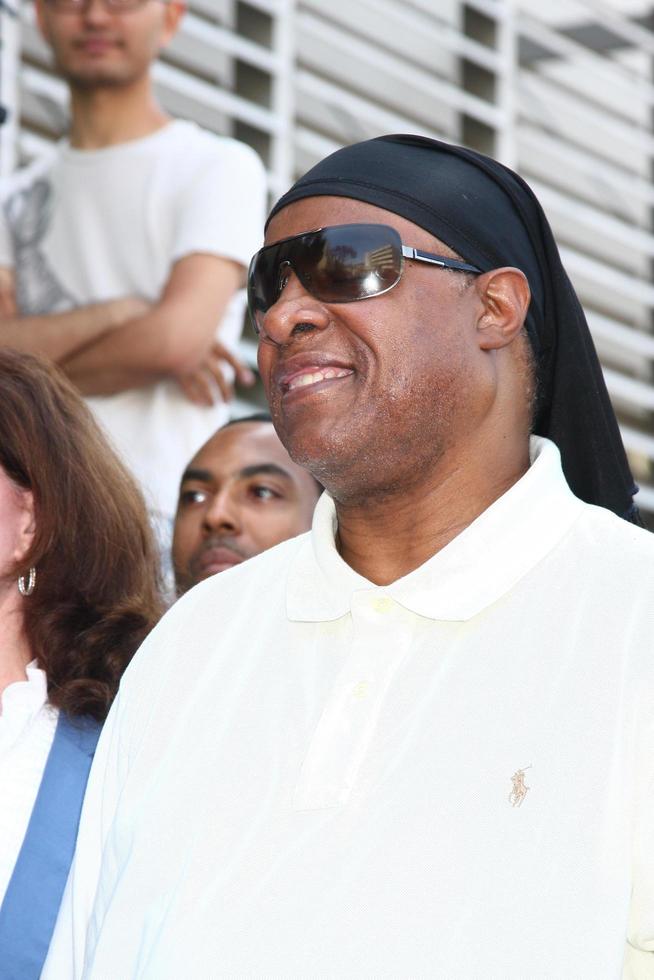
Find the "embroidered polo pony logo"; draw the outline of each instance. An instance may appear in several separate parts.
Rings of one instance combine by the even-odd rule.
[[[524,769],[520,769],[515,772],[511,778],[512,786],[508,799],[512,807],[520,807],[525,799],[530,787],[525,784],[525,774],[527,770],[531,768],[531,765]]]

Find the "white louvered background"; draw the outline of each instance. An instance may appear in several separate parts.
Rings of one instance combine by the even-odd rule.
[[[585,306],[635,474],[641,484],[640,507],[654,514],[654,336],[653,332],[654,174],[654,34],[644,23],[649,4],[633,0],[472,0],[248,0],[192,0],[180,34],[155,70],[160,97],[170,111],[252,143],[267,164],[272,199],[298,174],[339,145],[386,132],[416,132],[465,143],[493,154],[519,170],[537,191],[554,227],[569,272]],[[20,127],[19,158],[28,159],[66,127],[66,87],[49,70],[47,49],[36,33],[31,2],[21,7]],[[3,47],[2,100],[11,105],[13,97],[6,73],[11,44]],[[242,351],[252,363],[255,345],[245,337]],[[241,397],[236,411],[246,411],[248,395]],[[10,35],[5,15],[3,37]]]

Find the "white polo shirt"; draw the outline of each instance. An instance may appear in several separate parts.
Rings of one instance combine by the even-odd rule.
[[[146,642],[129,670],[98,749],[85,806],[76,864],[44,977],[169,980],[224,977],[435,978],[463,980],[614,980],[621,975],[627,935],[632,947],[628,976],[654,978],[654,654],[654,538],[573,496],[563,480],[557,448],[545,440],[532,440],[532,467],[517,484],[427,564],[386,588],[376,587],[345,565],[334,546],[335,510],[328,495],[318,503],[313,530],[197,587],[176,604]]]

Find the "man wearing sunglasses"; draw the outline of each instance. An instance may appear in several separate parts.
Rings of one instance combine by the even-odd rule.
[[[153,510],[172,522],[176,489],[185,462],[227,417],[232,374],[247,384],[253,378],[232,352],[242,325],[245,269],[253,249],[259,244],[265,194],[264,171],[256,154],[244,144],[212,134],[187,121],[171,120],[154,99],[151,62],[174,38],[184,11],[184,3],[160,0],[35,0],[38,27],[51,48],[55,67],[69,84],[71,113],[70,134],[52,152],[12,177],[0,191],[0,343],[45,355],[57,362],[88,398],[92,408],[140,479]]]
[[[260,339],[259,363],[275,426],[290,455],[325,485],[310,531],[200,585],[177,603],[146,642],[126,676],[91,772],[71,889],[58,931],[60,976],[66,975],[74,935],[74,977],[250,977],[433,978],[437,980],[603,980],[654,978],[654,659],[654,541],[638,524],[633,483],[581,306],[563,269],[549,225],[533,193],[514,172],[472,151],[420,137],[396,135],[345,147],[314,167],[276,204],[249,274],[250,309]]]

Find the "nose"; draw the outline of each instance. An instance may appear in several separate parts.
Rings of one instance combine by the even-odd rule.
[[[212,534],[219,532],[233,535],[240,531],[239,509],[229,489],[224,489],[214,495],[203,516],[203,527],[206,532]]]
[[[331,321],[331,316],[323,303],[308,293],[289,264],[285,264],[280,271],[280,293],[276,301],[266,312],[259,324],[259,335],[260,343],[267,343],[279,346],[289,343],[293,339],[307,333],[326,329]]]
[[[93,25],[98,24],[103,25],[111,19],[111,12],[108,8],[105,0],[86,0],[82,12],[85,23]]]

